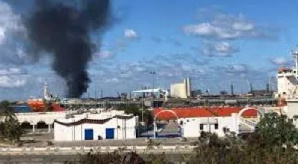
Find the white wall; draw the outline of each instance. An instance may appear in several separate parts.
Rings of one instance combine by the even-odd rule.
[[[286,108],[287,112],[286,110],[287,116],[291,119],[293,119],[294,116],[298,116],[298,99],[289,99],[287,102],[287,110]],[[294,123],[297,128],[298,128],[298,119],[294,120]]]
[[[63,111],[61,112],[40,112],[20,113],[16,113],[16,117],[17,117],[20,123],[27,122],[31,124],[32,125],[37,125],[37,123],[41,121],[46,123],[47,124],[53,124],[55,119],[64,119],[68,113],[69,114],[76,113],[73,111]],[[98,109],[90,109],[99,113],[97,114],[84,113],[82,114],[74,114],[74,117],[77,118],[87,118],[93,119],[97,118],[98,119],[102,119],[112,117],[116,115],[123,115],[125,111],[121,111],[111,110],[106,111],[101,108],[96,108]],[[0,122],[4,120],[0,118]]]
[[[215,133],[219,136],[221,137],[225,135],[223,131],[223,128],[229,128],[229,130],[237,133],[237,114],[233,114],[232,116],[228,117],[207,117],[187,118],[183,118],[178,120],[178,124],[180,125],[181,120],[183,123],[182,127],[181,125],[182,131],[182,136],[185,137],[199,137],[202,131],[207,132]],[[200,130],[200,124],[203,124],[203,130]],[[215,124],[218,124],[218,129],[215,129]]]
[[[95,124],[85,123],[81,125],[71,126],[68,127],[57,123],[54,124],[54,140],[57,141],[65,141],[84,140],[85,138],[85,129],[93,129],[93,138],[94,140],[98,140],[98,136],[102,136],[102,139],[106,139],[106,128],[114,128],[114,139],[131,139],[136,138],[136,128],[138,119],[137,117],[133,117],[130,119],[122,119],[114,118],[103,124]],[[68,123],[69,122],[73,120],[68,119]]]
[[[47,124],[53,124],[55,119],[61,119],[66,117],[67,112],[33,112],[29,113],[16,113],[16,117],[17,117],[20,123],[27,122],[28,122],[32,125],[37,125],[38,122],[42,121],[46,123]]]

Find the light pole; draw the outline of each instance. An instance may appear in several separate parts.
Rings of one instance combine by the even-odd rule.
[[[154,108],[154,77],[156,73],[153,69],[152,71],[150,71],[151,76],[152,74],[152,95],[151,93],[152,96],[152,100],[153,106]]]

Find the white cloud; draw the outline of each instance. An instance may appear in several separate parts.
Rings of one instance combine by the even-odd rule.
[[[225,53],[231,52],[232,46],[227,42],[222,42],[217,44],[216,43],[215,48],[218,52]]]
[[[17,75],[24,74],[27,72],[25,70],[18,68],[10,68],[6,69],[0,69],[0,75]]]
[[[223,14],[219,14],[210,22],[204,22],[197,24],[191,25],[187,25],[183,27],[184,32],[188,34],[196,35],[199,36],[203,36],[221,39],[235,39],[244,37],[259,37],[263,36],[263,33],[258,30],[254,24],[250,21],[245,19],[243,15],[241,13],[240,15],[236,17],[228,15]]]
[[[207,42],[205,46],[202,49],[203,54],[209,56],[227,57],[239,51],[238,49],[234,47],[228,42],[223,41],[221,42]]]
[[[137,32],[132,29],[125,29],[124,31],[124,35],[126,38],[133,39],[137,38],[138,36]]]
[[[246,65],[242,64],[235,64],[228,67],[228,72],[235,73],[246,73],[248,69]]]
[[[199,35],[213,35],[217,30],[216,28],[209,23],[200,23],[202,24],[194,25],[189,25],[184,27],[184,31],[187,33],[189,33]]]
[[[254,29],[254,24],[240,21],[241,22],[234,22],[232,26],[233,29],[243,31],[249,31]]]
[[[288,63],[286,59],[283,57],[277,57],[272,59],[271,58],[271,62],[272,64],[280,66],[285,65]]]
[[[105,82],[108,83],[118,83],[119,81],[119,79],[114,77],[115,78],[106,79]]]
[[[21,22],[21,20],[20,16],[14,13],[12,9],[7,3],[0,1],[0,44],[3,44],[4,40],[5,41],[7,33],[13,31],[20,31],[24,30],[24,28]]]
[[[94,56],[103,60],[110,59],[114,57],[114,54],[110,51],[104,51],[96,53],[95,52]]]
[[[0,0],[0,64],[7,66],[8,65],[19,65],[24,64],[30,60],[26,55],[25,50],[23,42],[26,42],[26,30],[22,22],[21,17],[21,16],[15,13],[14,12],[11,6],[7,3]]]
[[[23,79],[17,78],[19,77],[5,76],[0,76],[0,87],[5,88],[10,88],[23,87],[26,83],[27,82]]]

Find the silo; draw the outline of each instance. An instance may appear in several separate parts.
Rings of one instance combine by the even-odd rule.
[[[185,80],[186,88],[187,97],[190,97],[191,95],[191,85],[190,78],[186,78]]]

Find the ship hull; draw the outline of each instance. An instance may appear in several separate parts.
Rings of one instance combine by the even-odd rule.
[[[47,111],[46,106],[46,105],[43,100],[29,100],[27,103],[29,107],[30,107],[32,112],[43,112]],[[64,108],[61,107],[57,104],[52,102],[51,104],[50,111],[64,111]]]

